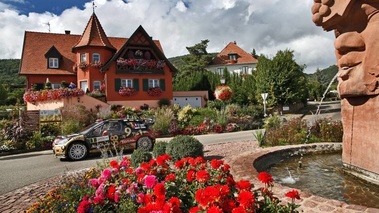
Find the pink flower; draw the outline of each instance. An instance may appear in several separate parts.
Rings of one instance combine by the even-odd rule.
[[[144,200],[144,196],[146,196],[142,193],[140,193],[137,195],[136,202],[140,204],[143,203]]]
[[[100,184],[98,180],[99,179],[92,178],[94,179],[90,179],[90,183],[92,187],[97,188]]]
[[[157,177],[154,175],[147,175],[144,180],[144,183],[146,187],[152,189],[155,185],[157,182]]]
[[[111,176],[112,172],[108,167],[107,169],[103,169],[105,170],[103,171],[101,177],[105,179],[105,180],[109,180]]]

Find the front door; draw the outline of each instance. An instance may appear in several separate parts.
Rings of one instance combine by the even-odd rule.
[[[80,89],[81,89],[85,92],[87,92],[88,86],[88,82],[86,81],[80,81]]]

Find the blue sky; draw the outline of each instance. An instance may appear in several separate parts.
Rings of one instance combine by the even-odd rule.
[[[95,11],[107,35],[115,37],[129,37],[141,24],[153,39],[159,40],[167,57],[181,56],[188,53],[186,47],[194,45],[205,39],[209,40],[207,52],[220,52],[229,42],[236,41],[238,46],[250,53],[255,49],[258,54],[263,54],[271,58],[280,50],[290,49],[294,51],[295,58],[298,64],[307,66],[305,72],[312,73],[318,68],[323,69],[335,64],[334,47],[333,49],[334,37],[333,32],[326,32],[313,24],[311,17],[311,8],[314,0],[127,0],[0,0],[0,49],[0,59],[21,58],[24,31],[62,33],[66,30],[70,30],[72,34],[81,35],[93,11],[93,1],[96,6]]]
[[[3,2],[8,4],[12,6],[19,11],[20,14],[26,15],[31,12],[39,13],[50,12],[55,14],[60,15],[65,9],[73,7],[77,7],[80,9],[84,9],[84,3],[89,2],[85,0],[0,0],[0,2]]]

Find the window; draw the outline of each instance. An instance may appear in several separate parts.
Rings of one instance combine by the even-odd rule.
[[[101,82],[99,81],[94,81],[93,84],[93,90],[100,90],[101,84]]]
[[[242,69],[242,73],[240,74],[249,74],[249,70],[248,66],[243,66]]]
[[[80,62],[86,62],[87,61],[86,54],[85,53],[81,53],[80,56]]]
[[[157,79],[149,79],[148,83],[148,87],[151,88],[159,87],[159,80]]]
[[[237,55],[235,54],[229,54],[229,60],[230,60],[233,61],[231,60],[236,61],[237,59]]]
[[[121,87],[126,87],[133,88],[133,83],[132,79],[121,79]]]
[[[217,68],[217,73],[215,74],[222,75],[223,73],[223,68]]]
[[[59,67],[58,58],[49,58],[49,68],[58,68]]]
[[[59,89],[61,86],[62,85],[57,83],[53,83],[51,85],[53,90],[54,89]]]
[[[98,53],[93,53],[92,56],[92,62],[100,62],[100,54]]]

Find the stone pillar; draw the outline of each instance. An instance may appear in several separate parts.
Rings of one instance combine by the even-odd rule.
[[[379,96],[364,96],[366,97],[346,98],[342,99],[341,106],[341,112],[344,131],[343,140],[343,147],[342,160],[345,167],[349,168],[349,171],[354,175],[367,180],[371,182],[379,184]]]

